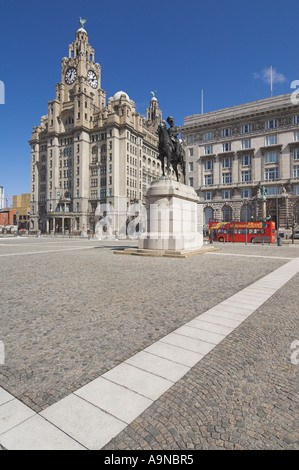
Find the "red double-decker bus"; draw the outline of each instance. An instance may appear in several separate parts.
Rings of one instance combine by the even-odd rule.
[[[210,219],[209,224],[209,239],[213,241],[226,242],[236,242],[267,243],[274,243],[276,239],[275,222],[226,222],[220,222],[214,219]]]

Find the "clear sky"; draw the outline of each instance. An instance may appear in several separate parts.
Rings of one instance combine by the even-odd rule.
[[[182,125],[185,116],[201,113],[201,90],[204,89],[204,112],[215,110],[265,98],[270,96],[269,67],[273,65],[274,96],[291,92],[290,84],[294,80],[299,80],[299,22],[299,0],[147,0],[52,0],[48,2],[33,0],[0,0],[1,29],[0,62],[0,79],[5,85],[5,104],[0,104],[0,184],[9,196],[30,192],[30,149],[28,141],[31,137],[32,127],[40,123],[40,117],[47,113],[47,102],[55,98],[55,84],[61,80],[61,59],[68,55],[68,45],[74,41],[80,15],[88,20],[85,26],[89,36],[89,42],[95,50],[96,60],[102,67],[102,87],[110,97],[120,90],[126,91],[136,104],[138,110],[143,116],[151,98],[150,91],[157,90],[157,97],[165,119],[169,114],[175,118],[176,125]]]

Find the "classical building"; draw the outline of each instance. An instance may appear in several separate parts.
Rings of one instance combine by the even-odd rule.
[[[147,185],[154,179],[161,175],[161,166],[158,158],[158,142],[157,127],[163,116],[157,100],[153,95],[145,117],[136,112],[135,102],[125,92],[119,91],[107,100],[106,93],[101,87],[101,66],[95,62],[95,52],[88,41],[88,34],[82,26],[76,33],[74,42],[69,45],[67,58],[62,59],[62,81],[56,85],[56,94],[54,99],[48,102],[48,114],[41,117],[40,125],[34,127],[30,141],[31,151],[31,180],[30,231],[54,232],[89,233],[94,232],[97,221],[113,208],[113,224],[115,234],[125,234],[129,216],[129,208],[132,203],[143,203]]]
[[[267,190],[267,214],[282,229],[290,228],[294,222],[299,223],[299,105],[294,102],[291,93],[199,115],[185,117],[181,132],[186,152],[187,168],[187,180],[196,190],[204,207],[205,228],[210,218],[226,221],[259,220],[262,216],[262,199],[260,187],[264,186]]]

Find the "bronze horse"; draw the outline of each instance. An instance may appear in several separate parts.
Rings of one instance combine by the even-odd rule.
[[[158,127],[159,143],[158,148],[159,152],[158,159],[161,161],[162,167],[163,176],[165,176],[165,157],[167,160],[167,166],[166,164],[167,175],[169,175],[170,170],[170,166],[172,166],[177,178],[177,181],[179,181],[179,171],[178,166],[179,164],[183,172],[184,184],[186,183],[185,164],[185,154],[184,150],[181,145],[179,140],[176,136],[176,142],[172,140],[168,131],[166,127],[166,122],[162,121]]]

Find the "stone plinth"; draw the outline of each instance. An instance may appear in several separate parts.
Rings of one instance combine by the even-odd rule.
[[[147,228],[147,232],[140,237],[138,248],[144,250],[161,250],[166,253],[169,252],[173,254],[177,252],[197,251],[203,246],[203,235],[202,230],[198,231],[198,212],[199,208],[198,203],[199,198],[193,188],[168,178],[161,178],[152,182],[146,194]]]

